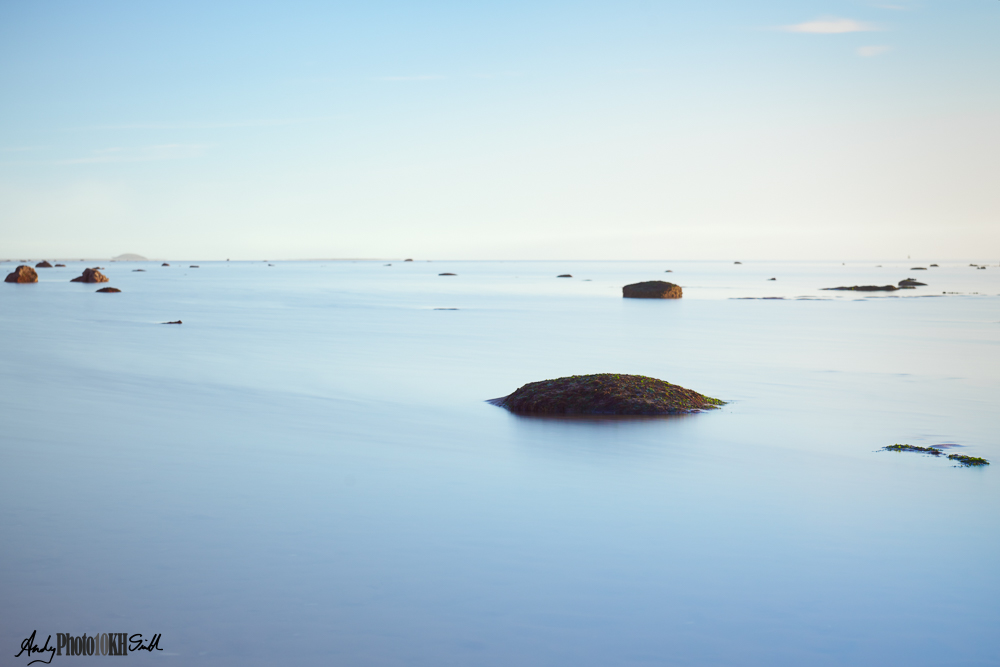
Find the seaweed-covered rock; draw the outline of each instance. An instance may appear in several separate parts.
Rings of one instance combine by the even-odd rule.
[[[978,466],[985,466],[990,464],[989,461],[983,458],[959,454],[948,455],[948,459],[956,462],[963,466],[969,467]]]
[[[20,265],[14,269],[11,273],[6,276],[5,282],[10,283],[37,283],[38,281],[37,272],[29,266],[25,265]]]
[[[35,266],[35,268],[53,268],[52,264],[45,260],[38,262]]]
[[[939,456],[943,453],[941,450],[931,447],[923,447],[897,443],[883,448],[884,451],[901,452],[911,452],[927,454],[934,456]]]
[[[108,278],[101,273],[97,268],[85,268],[81,276],[80,276],[71,280],[71,282],[96,283],[109,282]]]
[[[636,375],[608,374],[596,374],[566,377],[526,384],[507,396],[490,402],[518,413],[551,414],[633,415],[664,415],[692,413],[720,407],[725,402],[658,379]]]
[[[678,285],[669,282],[661,281],[649,281],[627,285],[623,287],[623,298],[651,298],[674,299],[682,298],[682,288]]]
[[[892,285],[877,286],[871,285],[867,285],[863,286],[844,286],[829,288],[821,288],[828,291],[832,290],[835,291],[861,291],[865,292],[878,291],[897,291],[899,287]]]
[[[97,293],[120,293],[121,291],[120,289],[112,287],[107,287],[96,290]]]

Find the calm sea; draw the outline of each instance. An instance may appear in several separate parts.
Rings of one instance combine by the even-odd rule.
[[[39,285],[0,285],[0,653],[3,665],[28,664],[14,655],[29,634],[161,633],[160,652],[130,658],[188,665],[568,666],[655,665],[863,666],[1000,665],[1000,268],[976,269],[961,261],[913,272],[928,263],[536,262],[170,262],[102,264],[119,294],[94,294],[99,286],[68,282],[85,265],[40,270]],[[678,418],[564,419],[518,417],[485,402],[530,381],[599,371],[651,375],[730,402],[722,410]],[[942,458],[876,451],[894,443],[938,446],[995,461],[983,469],[958,468]],[[686,291],[680,301],[622,300],[621,285],[653,278],[677,282]],[[828,292],[822,286],[895,283],[910,276],[929,286],[890,294]]]

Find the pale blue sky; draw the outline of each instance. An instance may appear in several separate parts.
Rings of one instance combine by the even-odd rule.
[[[648,258],[995,258],[1000,250],[1000,3],[995,0],[685,2],[368,2],[364,3],[2,2],[0,6],[0,257],[104,257],[124,252],[200,259],[350,257],[643,259]]]

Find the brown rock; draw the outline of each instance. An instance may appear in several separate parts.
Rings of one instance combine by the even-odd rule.
[[[7,275],[4,282],[11,283],[37,283],[38,279],[36,271],[28,265],[20,265],[14,269],[14,271]]]
[[[101,273],[97,268],[85,268],[81,276],[80,276],[71,280],[71,282],[95,283],[108,282],[108,278]]]
[[[458,274],[453,273],[449,273],[445,272],[447,273],[439,273],[439,276],[455,276]]]
[[[64,264],[58,263],[53,266],[57,267],[63,267],[67,266]]]
[[[112,287],[106,287],[100,289],[95,292],[100,293],[120,293],[121,291],[120,289]]]
[[[35,268],[53,268],[52,264],[51,264],[47,261],[44,260],[39,262],[35,265]]]
[[[678,285],[663,281],[648,281],[627,285],[623,287],[623,298],[651,298],[674,299],[682,298],[682,288]]]
[[[160,265],[162,266],[170,266],[170,264],[165,262]]]

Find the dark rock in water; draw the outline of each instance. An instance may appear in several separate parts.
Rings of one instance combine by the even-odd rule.
[[[38,262],[35,266],[35,268],[53,268],[52,264],[51,264],[47,261],[42,261]]]
[[[671,270],[666,270],[665,272],[670,273],[674,272]]]
[[[136,270],[132,270],[132,272],[145,272],[145,270],[143,269],[134,269]]]
[[[164,322],[160,324],[182,324],[182,320],[178,320],[176,321]]]
[[[913,287],[924,286],[928,285],[910,278],[899,281],[898,285],[900,288],[907,287]]]
[[[896,286],[890,285],[879,286],[867,285],[865,286],[843,286],[831,288],[821,288],[825,290],[842,291],[896,291],[900,288]]]
[[[160,265],[162,266],[170,266],[170,264],[165,262]]]
[[[648,281],[627,285],[623,287],[623,298],[651,298],[674,299],[682,298],[682,288],[678,285],[663,281]]]
[[[928,266],[933,267],[937,267],[940,265],[936,264],[931,264]]]
[[[450,273],[446,272],[447,273],[440,273],[437,275],[442,276],[454,276],[458,275],[454,273]]]
[[[10,283],[37,283],[38,281],[37,272],[29,266],[25,265],[20,265],[14,269],[11,273],[6,276],[5,282]]]
[[[776,278],[772,277],[773,278],[767,279],[770,281],[776,281]]]
[[[408,259],[404,259],[404,262],[411,262],[415,261],[411,258],[406,258]]]
[[[386,264],[383,266],[392,266],[392,264],[390,263]]]
[[[489,402],[517,413],[540,414],[621,415],[664,415],[693,413],[720,407],[726,402],[702,395],[694,391],[653,378],[637,375],[595,374],[560,378],[526,384],[507,396]]]
[[[931,447],[922,447],[905,444],[901,444],[897,443],[883,448],[883,451],[902,452],[911,452],[927,454],[934,456],[939,456],[943,453],[941,450]]]
[[[560,278],[570,278],[574,277],[570,274],[561,274],[556,277]]]
[[[189,268],[200,268],[199,265],[190,265]]]
[[[112,287],[106,287],[100,289],[95,292],[100,293],[120,293],[121,291],[120,289]]]
[[[57,267],[63,267],[67,266],[64,264],[58,263],[53,266]]]
[[[736,265],[740,265],[743,263],[741,262],[737,261],[733,263]]]
[[[910,271],[911,270],[928,270],[924,267],[911,267]]]
[[[71,282],[95,283],[108,282],[108,278],[101,273],[97,268],[85,268],[81,276],[80,276],[71,280]]]

